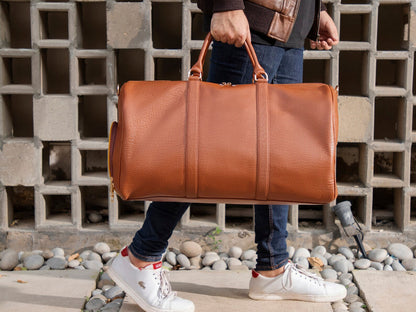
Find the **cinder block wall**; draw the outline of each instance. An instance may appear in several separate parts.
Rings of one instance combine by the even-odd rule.
[[[109,234],[122,229],[135,230],[142,222],[149,202],[126,202],[117,197],[111,202],[107,172],[107,144],[110,125],[117,117],[117,85],[129,80],[186,79],[188,70],[197,57],[204,35],[202,28],[203,18],[194,1],[148,0],[127,2],[123,1],[0,1],[0,232],[66,231],[71,232],[95,231]],[[388,231],[405,233],[416,228],[416,125],[413,121],[416,89],[414,78],[416,37],[416,2],[411,0],[328,0],[328,9],[340,31],[341,43],[331,51],[316,51],[305,48],[304,82],[324,82],[339,87],[340,131],[337,162],[337,176],[340,197],[336,200],[352,200],[354,213],[363,226],[374,233]],[[185,232],[201,226],[229,229],[252,229],[253,211],[251,206],[219,204],[193,205],[180,222]],[[299,230],[328,232],[334,229],[334,219],[330,209],[331,205],[322,206],[291,205],[289,223],[291,231]]]

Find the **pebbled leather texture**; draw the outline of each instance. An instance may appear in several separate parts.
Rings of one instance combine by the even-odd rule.
[[[329,203],[337,197],[335,173],[336,150],[338,127],[337,94],[333,88],[324,84],[306,84],[271,85],[262,77],[255,83],[247,85],[220,85],[202,81],[192,74],[188,81],[129,81],[121,87],[118,105],[119,117],[116,135],[111,136],[110,149],[112,173],[115,189],[123,199],[192,202],[212,202],[257,204],[291,203]]]

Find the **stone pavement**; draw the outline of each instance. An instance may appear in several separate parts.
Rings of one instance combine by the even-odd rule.
[[[85,303],[85,297],[90,296],[93,289],[95,289],[98,272],[91,270],[65,270],[63,271],[0,271],[0,311],[15,312],[56,312],[63,311],[68,312],[75,311],[79,312],[83,307]]]
[[[360,295],[365,299],[369,312],[390,312],[392,311],[405,312],[416,311],[415,303],[416,277],[416,272],[408,272],[404,271],[398,272],[394,272],[357,270],[353,272],[354,278],[360,290]]]
[[[311,312],[333,312],[330,303],[308,303],[296,301],[281,301],[277,302],[269,301],[255,301],[247,297],[250,276],[251,272],[247,271],[207,271],[174,271],[170,273],[170,279],[172,284],[172,288],[177,291],[179,296],[193,301],[196,307],[196,312],[211,312],[216,311],[239,312],[260,311],[265,312],[288,311]],[[139,308],[131,298],[126,296],[120,312],[142,312],[143,310]]]

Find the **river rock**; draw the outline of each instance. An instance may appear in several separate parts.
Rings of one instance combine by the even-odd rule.
[[[88,220],[92,223],[98,223],[102,221],[103,219],[103,215],[97,212],[90,212],[88,215]]]
[[[89,311],[97,311],[101,308],[105,306],[107,298],[102,295],[96,295],[89,299],[87,303],[86,304],[85,309]]]
[[[339,253],[343,255],[349,260],[351,260],[355,258],[353,253],[351,249],[347,247],[339,247],[338,250]]]
[[[94,260],[86,260],[88,261],[84,261],[82,264],[86,269],[99,271],[100,270],[104,267],[103,266],[102,262]]]
[[[358,295],[359,291],[356,285],[352,284],[350,284],[347,289],[347,296],[350,295]]]
[[[102,262],[102,258],[101,257],[98,253],[94,252],[91,252],[85,260],[95,261]]]
[[[66,268],[67,264],[67,262],[65,258],[57,256],[55,256],[47,260],[46,264],[53,270],[62,270]]]
[[[311,256],[311,255],[308,249],[304,248],[301,247],[301,248],[296,249],[296,250],[293,256],[293,259],[300,257],[302,257],[307,258]]]
[[[341,259],[334,263],[333,267],[335,271],[343,273],[348,273],[349,271],[349,261],[345,259]]]
[[[384,260],[384,264],[387,265],[391,265],[393,263],[394,259],[391,257],[389,256]]]
[[[376,262],[372,261],[370,267],[371,267],[377,270],[383,270],[383,264],[379,262]]]
[[[220,259],[226,261],[229,257],[228,253],[225,253],[223,252],[219,254]]]
[[[189,258],[189,259],[191,266],[196,268],[199,269],[202,267],[202,260],[201,256],[197,256],[195,257]]]
[[[120,298],[112,301],[107,304],[102,308],[98,311],[103,312],[118,312],[120,309],[121,305],[123,301],[124,300]]]
[[[18,257],[18,253],[15,251],[11,249],[6,249],[8,250],[4,253],[0,262],[0,269],[3,270],[10,271],[8,270],[13,270],[19,263]]]
[[[97,289],[98,287],[101,291],[102,289],[105,285],[115,286],[115,283],[111,280],[102,279],[104,280],[100,280],[97,284]]]
[[[241,256],[241,260],[247,260],[256,259],[256,251],[251,249],[244,251]]]
[[[216,254],[211,254],[205,255],[205,256],[202,261],[202,264],[205,266],[209,266],[213,265],[216,261],[220,260],[219,255],[215,253]]]
[[[288,256],[291,260],[292,259],[295,252],[295,248],[292,246],[288,246],[287,248]]]
[[[227,269],[227,265],[224,260],[217,260],[217,261],[213,263],[212,268],[213,270],[218,271],[222,271]]]
[[[103,261],[107,262],[113,258],[117,256],[117,252],[107,252],[103,254],[102,253],[102,257]]]
[[[394,271],[406,271],[406,270],[399,261],[395,260],[394,260],[391,266],[392,267]]]
[[[393,243],[388,246],[388,249],[387,249],[390,254],[401,260],[409,259],[413,258],[413,253],[410,248],[403,244],[399,243]]]
[[[239,259],[235,258],[230,258],[227,260],[227,264],[229,268],[232,266],[237,266],[242,265],[242,263]]]
[[[186,241],[182,243],[180,247],[180,251],[189,258],[194,257],[201,255],[202,251],[202,250],[201,246],[197,243],[192,241]]]
[[[368,258],[372,261],[378,262],[382,262],[387,258],[388,254],[387,250],[383,249],[372,249],[368,254]]]
[[[293,260],[293,262],[306,269],[310,268],[309,267],[309,260],[308,262],[307,258],[303,257],[294,257]]]
[[[165,261],[162,263],[162,266],[167,270],[171,270],[173,267],[169,262]]]
[[[337,278],[337,272],[335,270],[331,269],[325,269],[320,273],[323,279],[328,280],[336,280]]]
[[[24,262],[24,266],[29,270],[37,270],[41,267],[42,267],[44,263],[44,258],[40,255],[36,255],[36,254],[25,258]]]
[[[247,266],[250,270],[253,270],[256,266],[256,261],[247,260],[243,260],[242,263],[242,264]]]
[[[349,312],[366,312],[366,310],[363,310],[365,309],[358,307],[360,308],[350,308]]]
[[[336,263],[335,262],[339,261],[340,260],[346,260],[346,257],[345,256],[341,254],[339,254],[331,256],[328,260],[328,264],[332,266]]]
[[[354,302],[359,302],[357,301],[361,302],[362,299],[357,295],[355,294],[350,294],[352,295],[347,295],[345,299],[343,300],[346,302],[350,304]]]
[[[102,295],[103,293],[104,292],[100,289],[96,289],[92,291],[91,295],[93,296]]]
[[[385,265],[383,269],[385,271],[393,271],[393,269],[391,265]]]
[[[38,269],[40,270],[50,270],[50,267],[48,265],[44,265],[40,268]]]
[[[314,253],[321,254],[322,256],[325,255],[326,251],[326,248],[323,246],[317,246],[311,251]],[[312,253],[311,254],[312,256]]]
[[[54,257],[63,257],[65,256],[64,251],[62,248],[57,247],[53,249],[52,250],[53,255],[54,253]]]
[[[350,309],[352,309],[361,308],[365,306],[362,302],[355,302],[350,305]]]
[[[355,260],[354,267],[358,269],[364,270],[369,268],[371,264],[371,261],[368,259],[362,258],[364,259],[360,259],[356,261]]]
[[[118,285],[114,286],[104,292],[104,296],[109,299],[113,300],[115,298],[122,297],[124,296],[124,292],[123,291]]]
[[[80,261],[79,261],[75,259],[68,262],[68,267],[70,268],[74,268],[80,265]]]
[[[87,260],[89,255],[94,251],[88,250],[86,250],[82,252],[81,253],[79,256],[79,258],[82,258],[83,260]]]
[[[52,251],[48,249],[47,249],[43,251],[42,254],[43,258],[46,260],[47,260],[53,257],[54,255]]]
[[[95,252],[99,254],[100,255],[102,255],[107,252],[110,252],[111,250],[108,244],[104,242],[100,242],[96,244],[95,243],[93,250]]]
[[[183,267],[187,269],[189,269],[191,265],[189,260],[187,256],[183,254],[180,254],[176,256],[176,259],[179,264]]]
[[[240,258],[243,252],[241,248],[237,246],[232,246],[229,251],[228,253],[229,257],[236,258]]]
[[[410,258],[412,259],[407,259],[402,261],[402,264],[407,271],[416,271],[416,259],[414,258]]]
[[[175,266],[177,264],[177,260],[176,257],[177,257],[175,253],[171,251],[168,251],[165,256],[166,261],[169,263],[173,266]]]

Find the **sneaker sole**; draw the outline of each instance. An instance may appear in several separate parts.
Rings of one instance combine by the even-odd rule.
[[[257,300],[267,300],[271,301],[284,300],[293,300],[300,301],[315,302],[319,302],[323,303],[326,302],[328,303],[337,301],[342,299],[346,297],[344,296],[321,296],[305,295],[283,294],[279,295],[273,294],[257,294],[249,293],[249,297],[252,299]]]
[[[148,312],[176,312],[172,310],[163,309],[159,309],[151,306],[144,300],[139,296],[136,293],[128,284],[124,282],[122,278],[119,277],[118,273],[115,272],[110,266],[106,271],[108,274],[116,284],[126,292],[137,304],[141,308],[145,311]],[[187,310],[183,310],[183,312],[194,312],[194,309],[189,309]]]

